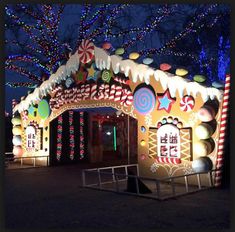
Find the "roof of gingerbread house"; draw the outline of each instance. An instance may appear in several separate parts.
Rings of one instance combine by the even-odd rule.
[[[94,54],[96,67],[101,70],[113,68],[112,69],[115,75],[120,72],[127,76],[131,76],[132,80],[135,84],[138,80],[147,84],[151,83],[150,82],[150,78],[154,78],[161,83],[161,85],[165,91],[168,87],[171,97],[175,97],[177,91],[182,98],[183,96],[183,92],[186,91],[188,95],[196,97],[198,93],[200,93],[204,102],[208,100],[209,98],[213,100],[216,97],[220,102],[222,99],[223,91],[212,87],[207,87],[202,85],[198,83],[176,75],[158,69],[154,69],[144,64],[138,64],[132,60],[128,59],[123,60],[121,56],[115,55],[109,55],[105,50],[98,47],[94,46]],[[48,80],[45,81],[31,93],[27,97],[14,107],[13,112],[14,114],[16,111],[21,112],[28,109],[31,104],[35,104],[44,97],[48,95],[56,85],[67,79],[72,73],[76,72],[79,68],[80,60],[78,51],[76,51],[69,59],[66,64],[59,67],[56,72],[51,75]]]

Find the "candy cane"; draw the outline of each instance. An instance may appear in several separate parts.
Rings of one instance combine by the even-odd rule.
[[[121,100],[120,104],[123,105],[124,105],[125,99],[126,101],[128,89],[124,88],[123,90],[122,88],[122,93]]]
[[[81,100],[82,98],[81,89],[77,89],[76,98],[77,102]]]
[[[97,84],[92,84],[91,88],[91,92],[90,99],[96,99],[97,89]]]
[[[104,99],[104,93],[105,85],[103,84],[102,83],[99,87],[98,94],[98,98],[99,100]]]
[[[226,126],[227,122],[228,110],[229,99],[230,83],[230,75],[226,75],[225,87],[224,92],[222,107],[222,112],[221,116],[219,133],[218,150],[217,158],[216,163],[216,169],[220,169],[215,173],[215,186],[219,186],[221,185],[222,175],[222,170],[224,158],[224,145]]]
[[[177,158],[173,158],[163,157],[157,157],[156,160],[157,162],[162,163],[178,164],[182,163],[181,162],[181,159]]]
[[[117,86],[116,89],[114,100],[115,101],[120,101],[122,93],[122,87],[121,86]]]
[[[82,84],[80,88],[80,90],[82,97],[83,98],[85,91],[85,84]]]
[[[109,100],[114,100],[116,88],[116,85],[113,84],[111,87],[109,98]]]
[[[114,80],[120,83],[125,84],[126,82],[126,80],[121,78],[122,77],[115,77]]]
[[[131,91],[129,89],[127,92],[127,97],[124,103],[124,106],[128,107],[129,106],[132,104],[133,100],[133,95]]]
[[[104,99],[109,99],[109,86],[110,88],[109,84],[105,84],[104,97]]]
[[[86,84],[85,87],[85,91],[83,96],[83,100],[85,100],[89,98],[90,94],[90,84]]]

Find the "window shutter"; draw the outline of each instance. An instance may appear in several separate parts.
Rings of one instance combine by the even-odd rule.
[[[149,156],[153,158],[155,158],[157,155],[157,128],[149,128]]]
[[[192,160],[192,129],[190,128],[181,128],[180,131],[180,142],[181,156],[181,160],[193,161]]]

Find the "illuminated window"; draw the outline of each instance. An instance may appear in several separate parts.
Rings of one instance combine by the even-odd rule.
[[[36,144],[36,131],[35,127],[31,126],[28,126],[26,129],[26,146],[27,150],[35,150]]]
[[[179,129],[175,126],[171,124],[167,124],[162,126],[157,130],[157,141],[158,147],[157,145],[158,152],[158,156],[163,157],[176,158],[180,158],[180,133]]]

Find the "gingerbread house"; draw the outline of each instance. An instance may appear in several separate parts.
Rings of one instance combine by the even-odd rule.
[[[189,80],[186,75],[182,76],[158,69],[153,68],[146,64],[140,64],[131,59],[124,59],[119,55],[109,55],[106,50],[95,46],[92,42],[84,40],[75,54],[71,55],[67,62],[31,93],[18,103],[13,110],[14,116],[12,120],[13,126],[13,133],[14,155],[23,157],[38,156],[40,161],[42,156],[50,156],[50,143],[54,143],[50,139],[51,122],[58,117],[58,131],[63,130],[59,126],[60,116],[64,111],[73,110],[106,107],[110,107],[129,115],[137,120],[137,133],[130,136],[137,137],[138,163],[141,176],[157,178],[161,177],[182,175],[194,172],[201,172],[222,167],[224,134],[226,123],[228,92],[229,86],[209,87],[195,81]],[[74,152],[72,143],[70,147],[70,158],[73,159]],[[57,153],[58,162],[60,161],[61,149]],[[82,115],[80,111],[80,120],[82,125]],[[58,142],[62,135],[57,138]],[[221,178],[219,173],[217,178]]]

